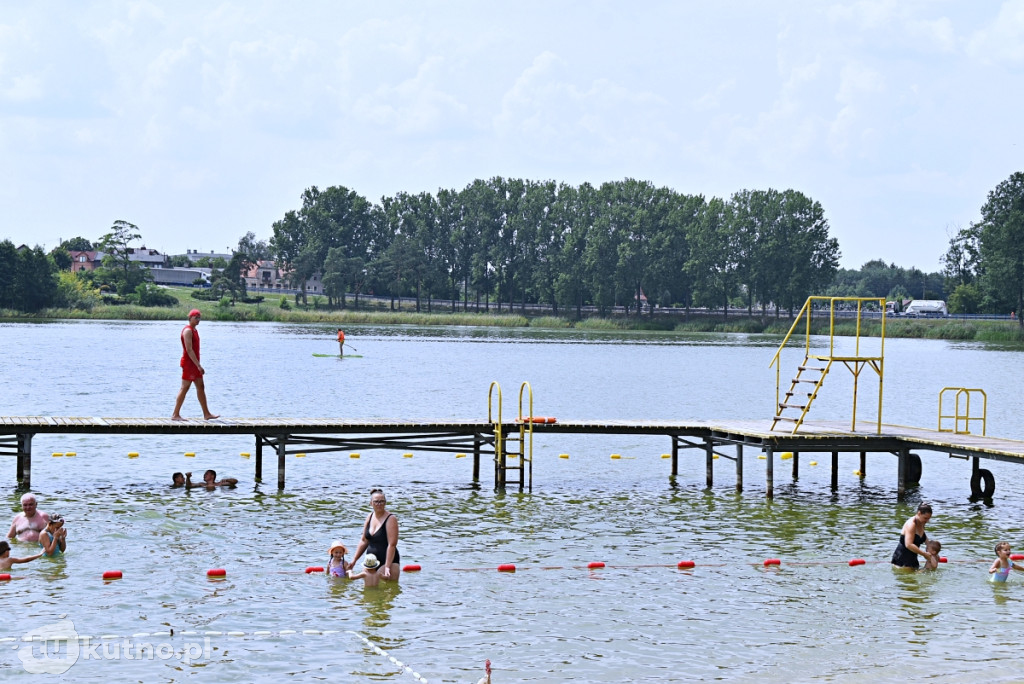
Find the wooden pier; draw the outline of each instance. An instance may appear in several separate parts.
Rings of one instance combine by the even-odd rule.
[[[887,453],[898,458],[897,494],[902,496],[907,486],[920,479],[922,464],[918,452],[933,452],[973,460],[971,491],[976,496],[991,496],[995,482],[990,472],[979,467],[980,459],[990,459],[1024,464],[1024,441],[887,424],[861,431],[837,422],[804,421],[795,434],[772,429],[772,420],[675,421],[583,420],[559,420],[553,423],[498,422],[487,420],[453,420],[229,418],[177,421],[164,418],[68,417],[23,417],[0,417],[0,455],[16,456],[18,486],[31,488],[32,439],[39,434],[206,435],[252,435],[255,440],[255,479],[263,481],[263,450],[268,447],[277,457],[277,487],[284,489],[286,457],[298,453],[337,452],[359,450],[410,450],[473,454],[473,481],[479,481],[481,455],[492,457],[496,489],[512,484],[532,489],[532,439],[534,435],[633,435],[664,436],[670,441],[670,476],[678,476],[680,450],[695,449],[705,454],[707,488],[713,487],[715,454],[735,463],[737,491],[743,490],[745,454],[765,454],[767,497],[773,498],[776,461],[781,454],[790,453],[793,476],[797,476],[801,453],[832,453],[832,488],[838,488],[838,453],[861,453],[861,473],[866,472],[867,453]]]

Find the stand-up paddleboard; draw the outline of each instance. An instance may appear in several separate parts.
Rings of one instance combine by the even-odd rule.
[[[312,356],[320,358],[363,358],[363,355],[353,355],[347,354],[342,357],[340,355],[334,354],[313,353]]]

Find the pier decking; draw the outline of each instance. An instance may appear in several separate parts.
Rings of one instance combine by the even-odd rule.
[[[671,476],[678,475],[679,450],[696,449],[705,451],[707,487],[713,486],[713,460],[715,453],[735,462],[738,489],[742,491],[744,448],[749,447],[767,456],[766,480],[768,497],[773,497],[775,454],[791,452],[793,473],[798,473],[800,453],[832,453],[833,488],[837,486],[838,452],[860,452],[863,473],[866,453],[892,453],[899,458],[897,490],[900,496],[920,472],[920,459],[913,451],[931,451],[974,459],[972,491],[990,496],[994,483],[989,472],[978,468],[980,458],[1024,464],[1024,441],[888,424],[852,431],[846,423],[805,421],[794,434],[772,429],[772,420],[654,421],[607,420],[564,420],[526,425],[520,422],[446,419],[438,420],[299,418],[221,418],[211,421],[197,420],[173,421],[167,418],[14,416],[0,418],[0,455],[14,455],[17,460],[17,479],[21,487],[31,487],[31,441],[36,434],[213,435],[253,435],[255,439],[255,479],[263,480],[263,449],[268,446],[278,457],[278,487],[285,488],[285,458],[288,454],[377,449],[464,452],[473,455],[473,479],[478,481],[481,454],[493,455],[496,487],[503,488],[509,481],[506,473],[518,471],[520,488],[532,485],[532,469],[527,481],[525,458],[513,466],[507,460],[506,441],[523,443],[534,435],[577,435],[590,434],[667,436],[671,444]]]

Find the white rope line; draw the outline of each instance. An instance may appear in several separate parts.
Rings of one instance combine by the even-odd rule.
[[[415,679],[422,684],[428,684],[428,680],[424,678],[417,672],[394,657],[384,650],[374,644],[363,635],[354,631],[348,630],[347,633],[357,637],[373,649],[375,653],[388,659],[393,664],[402,669],[409,674]]]

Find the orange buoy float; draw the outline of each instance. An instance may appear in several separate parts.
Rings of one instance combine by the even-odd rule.
[[[1010,554],[1010,559],[1015,561],[1020,560],[1024,560],[1024,554]]]
[[[765,559],[763,565],[767,567],[768,566],[781,566],[781,560],[776,558],[768,558],[770,559]]]
[[[947,563],[948,560],[947,557],[940,557],[938,562],[941,563]]]
[[[226,577],[226,569],[216,568],[218,569],[211,569],[207,571],[207,577]]]
[[[322,573],[325,571],[323,566],[309,566],[304,569],[306,574],[318,573]]]
[[[421,566],[418,564],[410,564],[403,566],[402,570],[406,572],[415,572],[421,570]]]
[[[691,560],[682,560],[677,563],[677,568],[682,569],[691,568],[695,568],[695,562]]]
[[[123,575],[122,571],[118,570],[114,570],[112,571],[107,571],[103,572],[102,577],[104,580],[121,579]]]
[[[594,561],[587,564],[588,569],[596,569],[605,567],[605,563],[600,561]]]
[[[502,564],[497,567],[498,572],[515,572],[517,567],[513,564]]]
[[[13,577],[9,574],[5,573],[1,574],[0,575],[0,581],[10,581]]]
[[[854,558],[855,559],[851,559],[848,563],[849,566],[855,566],[864,565],[866,561],[864,559]]]

